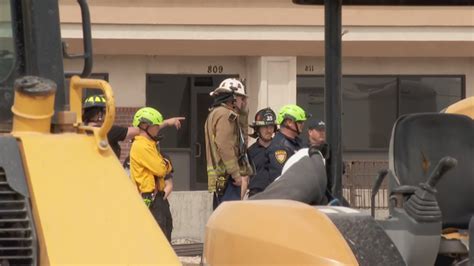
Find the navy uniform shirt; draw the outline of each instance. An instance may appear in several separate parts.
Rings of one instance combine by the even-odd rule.
[[[248,152],[249,157],[255,168],[255,174],[250,179],[249,189],[252,190],[263,191],[269,183],[268,173],[265,169],[267,162],[267,158],[265,152],[267,148],[261,145],[258,140],[254,144],[249,147]]]
[[[268,176],[270,183],[274,181],[277,177],[281,175],[282,170],[285,163],[288,159],[291,156],[297,151],[302,148],[303,148],[303,144],[299,136],[294,139],[289,138],[280,132],[277,132],[270,145],[266,150],[267,164],[265,168],[268,172]]]

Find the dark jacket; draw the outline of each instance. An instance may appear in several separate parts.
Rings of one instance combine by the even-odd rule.
[[[256,191],[263,191],[269,183],[268,172],[264,169],[267,163],[266,150],[267,148],[261,145],[258,140],[254,144],[249,147],[248,152],[249,157],[255,169],[255,173],[250,179],[249,189]]]
[[[266,151],[267,162],[265,168],[268,173],[269,184],[274,181],[277,177],[281,175],[282,170],[285,163],[295,152],[304,147],[300,138],[290,139],[280,132],[277,132],[270,145]]]
[[[121,148],[119,142],[124,141],[126,138],[128,132],[128,128],[126,127],[119,126],[113,125],[111,129],[109,131],[107,135],[108,140],[111,147],[114,152],[119,159],[120,159],[121,152]]]

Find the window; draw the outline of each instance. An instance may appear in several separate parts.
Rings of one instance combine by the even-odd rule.
[[[324,120],[324,83],[324,78],[318,77],[307,76],[298,77],[297,103],[301,106],[305,106],[305,111],[311,114],[313,119]]]
[[[13,36],[12,17],[10,1],[0,1],[0,132],[6,132],[10,131],[12,114],[10,110],[11,106],[13,103],[13,82],[16,75],[15,67],[16,63],[15,52],[15,44]]]
[[[146,106],[157,108],[165,118],[180,116],[188,117],[189,120],[191,95],[190,90],[190,79],[184,75],[149,74],[147,76],[146,89]],[[160,142],[161,148],[190,148],[190,130],[189,121],[186,122],[182,123],[182,127],[179,131],[172,127],[165,128],[162,133],[166,137],[166,141]]]
[[[420,112],[435,111],[440,111],[455,102],[463,98],[463,79],[460,77],[432,77],[406,76],[400,78],[399,88],[400,92],[400,114],[404,114]]]
[[[0,58],[0,84],[2,84],[10,75],[15,65],[15,50],[14,46],[13,33],[11,12],[10,1],[0,1]]]
[[[400,115],[421,112],[438,112],[464,97],[464,76],[344,76],[342,80],[342,137],[344,149],[352,151],[361,150],[383,150],[388,148],[393,124]],[[313,114],[314,119],[324,119],[324,76],[299,76],[297,82],[297,103],[307,111]]]
[[[297,82],[297,104],[303,107],[306,112],[312,115],[311,119],[318,120],[324,120],[325,115],[324,104],[324,78],[320,77],[308,76],[299,76]],[[306,146],[308,141],[307,136],[301,137]],[[307,127],[309,123],[305,123],[305,127],[302,132],[307,132],[308,128]],[[276,109],[275,112],[279,112]]]
[[[397,117],[397,82],[395,77],[348,77],[343,79],[342,84],[342,101],[343,105],[342,110],[342,124],[343,148],[350,149],[383,148],[388,147],[392,126]]]

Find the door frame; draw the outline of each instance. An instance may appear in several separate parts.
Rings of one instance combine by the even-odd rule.
[[[191,94],[191,127],[190,131],[191,161],[191,180],[190,184],[191,190],[208,190],[208,185],[206,181],[206,183],[198,182],[197,177],[197,164],[196,159],[198,155],[202,156],[206,156],[206,150],[205,143],[199,144],[198,141],[198,126],[205,126],[203,125],[198,125],[197,113],[198,109],[197,96],[199,94],[204,93],[208,94],[210,87],[195,87],[192,85],[190,86]],[[191,77],[191,81],[193,81],[193,77]],[[200,150],[198,153],[198,149]]]
[[[208,186],[207,182],[203,183],[197,181],[197,167],[196,156],[198,155],[196,146],[198,135],[198,126],[197,111],[197,95],[201,93],[208,93],[216,88],[220,84],[215,84],[211,87],[203,86],[194,86],[194,79],[197,77],[212,77],[210,78],[222,77],[224,81],[224,79],[229,78],[239,78],[239,74],[215,74],[207,75],[199,74],[189,75],[189,77],[191,82],[190,86],[191,104],[190,108],[191,112],[191,124],[190,135],[191,157],[191,171],[190,190],[207,190]],[[205,143],[200,145],[201,152],[200,156],[206,156],[206,150]],[[203,167],[207,168],[207,164]]]
[[[189,91],[190,100],[189,105],[189,114],[186,115],[186,121],[183,123],[189,123],[189,148],[162,148],[162,151],[185,153],[189,153],[189,165],[178,167],[189,167],[189,180],[187,180],[187,188],[189,191],[204,190],[208,190],[207,177],[207,171],[204,171],[205,177],[202,177],[202,181],[207,180],[204,182],[198,182],[198,163],[202,163],[197,160],[196,156],[200,155],[204,157],[203,161],[204,163],[203,168],[206,169],[207,165],[205,157],[206,155],[206,150],[204,138],[200,148],[197,143],[199,135],[198,136],[199,127],[204,127],[204,124],[200,125],[198,123],[198,118],[203,120],[202,116],[198,117],[198,115],[202,115],[205,111],[207,117],[209,105],[203,108],[198,104],[198,95],[205,94],[210,98],[209,93],[217,87],[221,81],[227,78],[239,78],[239,74],[170,74],[148,73],[146,85],[148,91],[150,84],[148,80],[149,76],[158,76],[163,75],[169,77],[185,77],[188,83],[186,86]],[[212,79],[212,82],[207,83],[194,82],[199,78],[208,78]],[[200,107],[201,113],[197,112]]]

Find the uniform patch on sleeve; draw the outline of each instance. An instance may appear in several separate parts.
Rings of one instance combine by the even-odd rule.
[[[237,115],[236,114],[232,112],[229,116],[229,120],[231,121],[235,121],[237,119]]]
[[[275,159],[276,159],[278,163],[282,164],[286,161],[287,157],[287,152],[284,150],[276,150],[274,156],[275,154]]]

